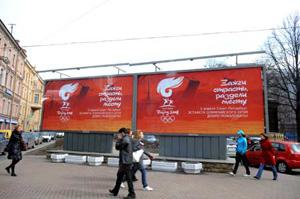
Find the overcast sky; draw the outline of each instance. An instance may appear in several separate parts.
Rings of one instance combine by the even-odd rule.
[[[28,46],[40,44],[51,44],[72,42],[97,41],[158,36],[191,34],[276,28],[281,26],[283,19],[300,10],[300,0],[253,0],[249,1],[241,0],[207,0],[129,0],[0,0],[0,17],[10,30],[10,22],[15,24],[13,32],[14,37],[21,41],[21,46]],[[39,70],[67,67],[129,62],[136,62],[219,54],[261,50],[265,41],[271,32],[266,31],[246,33],[202,35],[190,37],[183,37],[141,40],[133,41],[101,42],[85,44],[39,47],[26,47],[28,58],[31,64]],[[124,68],[129,72],[141,72],[154,69],[144,67]],[[191,63],[177,63],[184,68],[188,65],[198,67],[199,63],[195,61]],[[98,73],[112,73],[112,69],[99,69]],[[83,75],[77,72],[65,72],[72,75]],[[170,67],[171,63],[161,67]]]

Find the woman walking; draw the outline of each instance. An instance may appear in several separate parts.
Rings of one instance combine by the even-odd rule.
[[[275,165],[276,165],[275,156],[274,150],[270,141],[269,140],[267,135],[263,133],[261,135],[261,139],[260,143],[262,151],[262,156],[259,169],[255,177],[258,181],[260,179],[264,169],[265,165],[270,165],[272,169],[273,173],[273,180],[277,180],[277,171]]]
[[[12,175],[10,176],[17,176],[15,172],[15,167],[17,163],[21,160],[22,160],[22,154],[21,150],[25,148],[25,145],[22,138],[21,126],[19,125],[17,125],[13,131],[9,141],[8,145],[7,145],[8,159],[12,159],[12,163],[7,167],[5,168],[8,173]]]
[[[143,155],[142,155],[139,160],[139,161],[134,163],[133,166],[133,176],[135,176],[135,174],[137,171],[138,169],[141,173],[142,177],[143,190],[146,191],[151,191],[154,189],[149,186],[148,187],[147,178],[147,173],[145,167],[143,163]],[[143,150],[143,154],[147,155],[152,161],[153,157],[150,153],[149,153],[144,150],[144,144],[142,141],[142,140],[144,137],[144,135],[142,131],[138,130],[134,133],[133,139],[134,145],[134,151]]]
[[[242,161],[244,166],[246,170],[246,174],[244,174],[245,177],[250,176],[250,171],[248,166],[248,162],[246,157],[247,145],[247,141],[245,137],[245,134],[243,130],[239,130],[237,133],[238,137],[237,141],[236,154],[236,162],[233,171],[229,173],[230,175],[235,176],[236,173],[240,163]]]

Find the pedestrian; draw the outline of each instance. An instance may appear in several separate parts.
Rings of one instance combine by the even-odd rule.
[[[119,192],[120,186],[125,175],[127,181],[129,194],[123,199],[129,199],[136,198],[136,193],[135,195],[132,179],[132,169],[133,159],[132,155],[133,151],[132,139],[130,138],[131,134],[130,136],[131,131],[130,130],[125,128],[121,128],[118,135],[116,145],[116,150],[119,150],[119,168],[118,170],[116,183],[113,189],[109,190],[109,192],[115,196],[117,196]]]
[[[150,160],[153,160],[153,156],[149,153],[144,150],[144,144],[142,141],[144,137],[144,135],[142,131],[138,130],[133,134],[133,149],[134,153],[138,154],[135,161],[135,158],[132,159],[134,160],[133,167],[133,178],[135,178],[135,174],[137,171],[138,170],[141,172],[143,189],[145,191],[151,191],[154,189],[149,186],[148,187],[147,178],[147,174],[144,163],[143,162],[143,156],[144,154],[150,158]],[[123,186],[124,188],[124,185]]]
[[[235,176],[236,173],[238,169],[241,160],[246,170],[246,174],[243,175],[246,177],[250,176],[250,171],[248,165],[247,156],[246,158],[247,145],[247,141],[245,137],[245,134],[243,130],[239,130],[237,133],[238,137],[236,143],[237,141],[236,151],[236,155],[235,159],[236,159],[235,165],[233,171],[229,173],[230,175]]]
[[[262,152],[262,156],[260,161],[260,165],[257,174],[253,177],[256,178],[258,180],[260,179],[264,169],[265,165],[270,165],[272,169],[273,175],[273,180],[277,180],[278,174],[277,176],[277,171],[275,166],[276,164],[275,157],[275,153],[271,143],[269,140],[267,135],[263,133],[261,133],[261,139],[260,143]]]
[[[13,131],[6,149],[8,153],[8,159],[11,159],[12,161],[12,162],[9,166],[5,168],[8,173],[12,175],[10,176],[17,176],[15,172],[15,167],[17,163],[21,160],[22,160],[22,154],[21,150],[25,150],[26,147],[22,138],[22,134],[21,130],[22,130],[20,125],[17,125]]]

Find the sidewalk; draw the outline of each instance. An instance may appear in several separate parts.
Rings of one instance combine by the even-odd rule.
[[[105,198],[121,198],[127,194],[127,189],[121,189],[118,197],[113,197],[108,194],[108,189],[112,188],[115,183],[117,168],[109,167],[105,166],[93,167],[85,165],[74,165],[62,163],[51,163],[43,156],[31,156],[25,155],[21,163],[17,165],[16,169],[17,177],[12,177],[7,174],[4,168],[9,164],[8,160],[0,162],[0,199],[67,199],[80,198],[84,199]],[[162,198],[167,199],[183,199],[187,198],[196,199],[236,199],[252,198],[257,199],[279,199],[283,198],[290,199],[294,199],[299,198],[300,190],[300,177],[288,175],[279,174],[279,181],[272,181],[272,173],[269,171],[265,171],[262,180],[258,181],[251,177],[242,177],[245,168],[241,167],[237,176],[233,177],[226,174],[210,173],[206,173],[198,175],[187,175],[183,173],[171,173],[148,171],[148,178],[149,185],[154,188],[154,192],[143,192],[140,180],[135,184],[137,198],[148,199],[158,199]],[[258,170],[252,169],[252,176]],[[140,173],[136,175],[140,178]]]

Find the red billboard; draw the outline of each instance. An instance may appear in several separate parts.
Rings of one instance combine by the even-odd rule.
[[[42,127],[43,130],[72,131],[116,131],[121,127],[131,127],[132,108],[133,78],[132,76],[125,76],[123,77],[112,77],[70,80],[56,80],[47,82],[45,88],[45,97],[43,114]]]
[[[138,89],[137,128],[143,130],[144,132],[174,134],[234,134],[238,129],[242,129],[248,134],[257,134],[264,131],[264,103],[263,92],[262,67],[255,67],[253,68],[247,68],[216,70],[212,71],[185,72],[162,74],[155,74],[139,76],[138,83]]]

